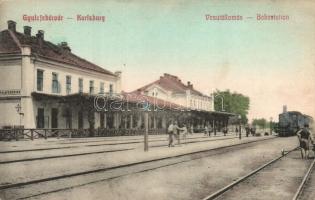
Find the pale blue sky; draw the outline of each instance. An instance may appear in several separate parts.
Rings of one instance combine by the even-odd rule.
[[[283,104],[287,104],[290,110],[300,110],[314,116],[315,110],[314,105],[315,97],[309,94],[302,102],[298,97],[301,93],[301,89],[315,91],[314,47],[315,43],[315,21],[314,10],[315,4],[310,1],[280,1],[258,1],[254,3],[249,1],[163,1],[159,3],[152,1],[66,1],[20,1],[10,1],[0,4],[0,24],[1,30],[6,28],[6,21],[11,19],[17,22],[17,29],[22,32],[22,26],[28,25],[33,27],[32,31],[34,35],[39,28],[45,30],[45,39],[55,42],[67,41],[74,53],[112,71],[123,70],[123,86],[126,91],[132,90],[156,79],[165,72],[180,76],[185,81],[191,80],[195,87],[208,94],[214,88],[223,89],[229,89],[243,93],[252,99],[250,118],[257,117],[276,117],[281,110]],[[60,14],[66,17],[73,17],[74,19],[61,22],[26,22],[22,20],[23,14],[31,15],[50,14],[55,15]],[[205,14],[217,15],[221,14],[240,15],[254,18],[241,21],[205,21]],[[255,19],[257,13],[290,15],[290,21],[259,21]],[[75,20],[77,14],[106,15],[106,22],[79,22]],[[308,79],[302,83],[295,83],[290,87],[294,78]]]

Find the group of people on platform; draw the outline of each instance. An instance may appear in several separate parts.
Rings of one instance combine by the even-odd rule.
[[[245,126],[246,137],[248,137],[250,133],[252,136],[255,136],[256,130],[256,128],[254,127]]]
[[[181,125],[183,126],[181,127],[178,126],[176,120],[175,122],[171,122],[168,128],[169,142],[168,147],[174,147],[174,145],[173,143],[175,139],[176,136],[178,143],[179,146],[181,144],[180,139],[181,134],[186,144],[187,133],[188,135],[188,130],[185,124]]]
[[[308,159],[309,157],[309,150],[313,150],[315,156],[315,147],[314,140],[312,134],[309,129],[309,125],[305,123],[304,128],[299,129],[296,134],[298,137],[300,145],[302,159]],[[181,140],[180,138],[182,137],[186,144],[187,134],[189,133],[193,134],[193,126],[190,126],[188,131],[186,124],[182,124],[182,127],[179,127],[176,121],[172,122],[171,122],[168,128],[169,142],[168,147],[174,147],[174,141],[177,137],[177,142],[179,146],[181,144]],[[253,128],[249,128],[247,125],[245,128],[247,138],[251,133],[254,137],[256,130],[256,129],[252,127]],[[211,132],[213,132],[212,127],[209,127],[209,129],[206,125],[204,128],[204,135],[209,136],[211,136]],[[225,136],[227,132],[227,127],[222,130]],[[236,128],[235,132],[237,133],[239,130]]]
[[[182,127],[179,127],[176,121],[173,122],[172,121],[168,127],[169,142],[168,146],[170,147],[174,147],[174,140],[177,139],[177,144],[180,145],[181,145],[181,137],[184,141],[186,145],[186,141],[188,133],[192,134],[194,132],[194,128],[192,125],[187,128],[186,124],[182,124]],[[214,131],[212,127],[205,126],[204,129],[204,135],[206,136],[210,136],[211,138],[211,133]],[[228,130],[225,126],[222,130],[223,134],[226,135],[228,131]]]

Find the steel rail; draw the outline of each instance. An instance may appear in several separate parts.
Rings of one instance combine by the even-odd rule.
[[[113,143],[103,144],[89,144],[77,146],[70,146],[52,147],[44,148],[26,149],[12,150],[4,151],[0,151],[0,154],[13,153],[25,152],[34,151],[52,150],[65,149],[79,148],[81,147],[106,146],[106,145],[111,146],[126,144],[132,144],[139,143],[143,143],[143,138],[142,141],[132,142]],[[223,140],[234,139],[238,137],[222,137],[224,138],[215,139],[197,140],[192,140],[195,139],[193,138],[188,139],[186,140],[191,140],[193,141],[185,142],[188,143],[196,143],[203,142],[216,141]],[[168,145],[154,145],[150,147],[159,147],[166,146]],[[164,140],[160,140],[163,141],[167,141],[166,139]],[[151,142],[150,140],[149,142]],[[154,140],[153,142],[155,142]]]
[[[211,200],[215,199],[219,197],[223,194],[228,191],[235,186],[239,184],[248,178],[252,176],[268,166],[269,166],[279,160],[285,156],[289,153],[297,149],[299,147],[297,147],[293,149],[284,153],[280,156],[259,167],[252,171],[248,174],[240,178],[226,186],[213,193],[208,196],[202,199],[205,200]]]
[[[293,200],[297,200],[300,196],[302,193],[304,187],[307,182],[308,179],[314,168],[315,163],[315,159],[314,159],[311,164],[302,181],[298,188],[298,189],[292,199]]]
[[[0,185],[0,190],[8,189],[11,188],[15,188],[38,183],[57,180],[67,178],[83,175],[91,174],[101,172],[107,171],[111,170],[125,167],[129,167],[138,165],[143,164],[170,159],[182,157],[190,155],[218,150],[227,149],[232,147],[243,146],[243,145],[255,143],[273,139],[277,138],[275,137],[270,137],[272,138],[267,138],[259,140],[250,141],[226,146],[223,146],[215,148],[197,151],[171,156],[164,157],[155,159],[153,159],[142,161],[115,166],[90,170],[65,174],[52,177],[45,178],[32,180],[23,182],[7,184],[5,185]]]
[[[110,153],[124,151],[134,150],[137,148],[122,148],[124,149],[108,150],[97,151],[87,152],[78,153],[59,155],[49,156],[37,157],[21,159],[12,160],[8,160],[0,161],[0,165],[3,164],[7,164],[21,162],[25,162],[50,159],[60,158],[77,156],[88,155],[106,153]],[[202,140],[194,141],[183,143],[183,145],[190,143],[212,142],[223,140],[235,139],[234,138],[234,137],[232,138],[221,138],[214,140]],[[164,144],[162,145],[156,145],[150,146],[150,148],[154,148],[168,146]]]

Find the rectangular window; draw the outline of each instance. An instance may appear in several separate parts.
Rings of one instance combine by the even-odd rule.
[[[60,86],[58,80],[58,74],[56,73],[52,73],[52,93],[60,93]]]
[[[104,83],[102,81],[100,84],[100,94],[104,94]]]
[[[89,88],[89,92],[90,94],[94,94],[94,81],[91,80],[90,83]]]
[[[72,110],[68,108],[65,110],[66,125],[66,128],[70,128],[71,130],[72,126]]]
[[[105,123],[105,119],[104,115],[106,115],[102,112],[100,112],[100,128],[104,128]]]
[[[83,113],[84,112],[80,111],[78,113],[78,128],[81,129],[83,128]]]
[[[69,94],[71,93],[71,76],[66,76],[66,93]]]
[[[113,94],[113,84],[110,84],[109,87],[109,93],[112,94]]]
[[[44,108],[38,108],[37,113],[37,128],[44,128],[44,120],[45,122],[44,117]]]
[[[43,91],[43,75],[44,71],[43,70],[39,70],[38,68],[37,73],[37,91]]]
[[[51,113],[51,128],[58,128],[58,108],[52,108]]]
[[[83,93],[83,79],[81,78],[79,78],[79,84],[78,82],[79,86],[79,93]]]

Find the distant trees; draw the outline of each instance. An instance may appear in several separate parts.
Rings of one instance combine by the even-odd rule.
[[[241,122],[243,123],[247,123],[248,121],[247,115],[248,113],[250,102],[250,98],[242,94],[235,92],[230,92],[230,90],[221,91],[217,90],[214,93],[215,98],[214,99],[214,109],[217,111],[222,111],[222,102],[221,97],[223,97],[223,107],[224,111],[241,115]]]
[[[260,128],[265,128],[269,127],[269,122],[267,122],[267,120],[263,118],[259,118],[261,119],[253,119],[252,124],[252,126],[258,126]]]

